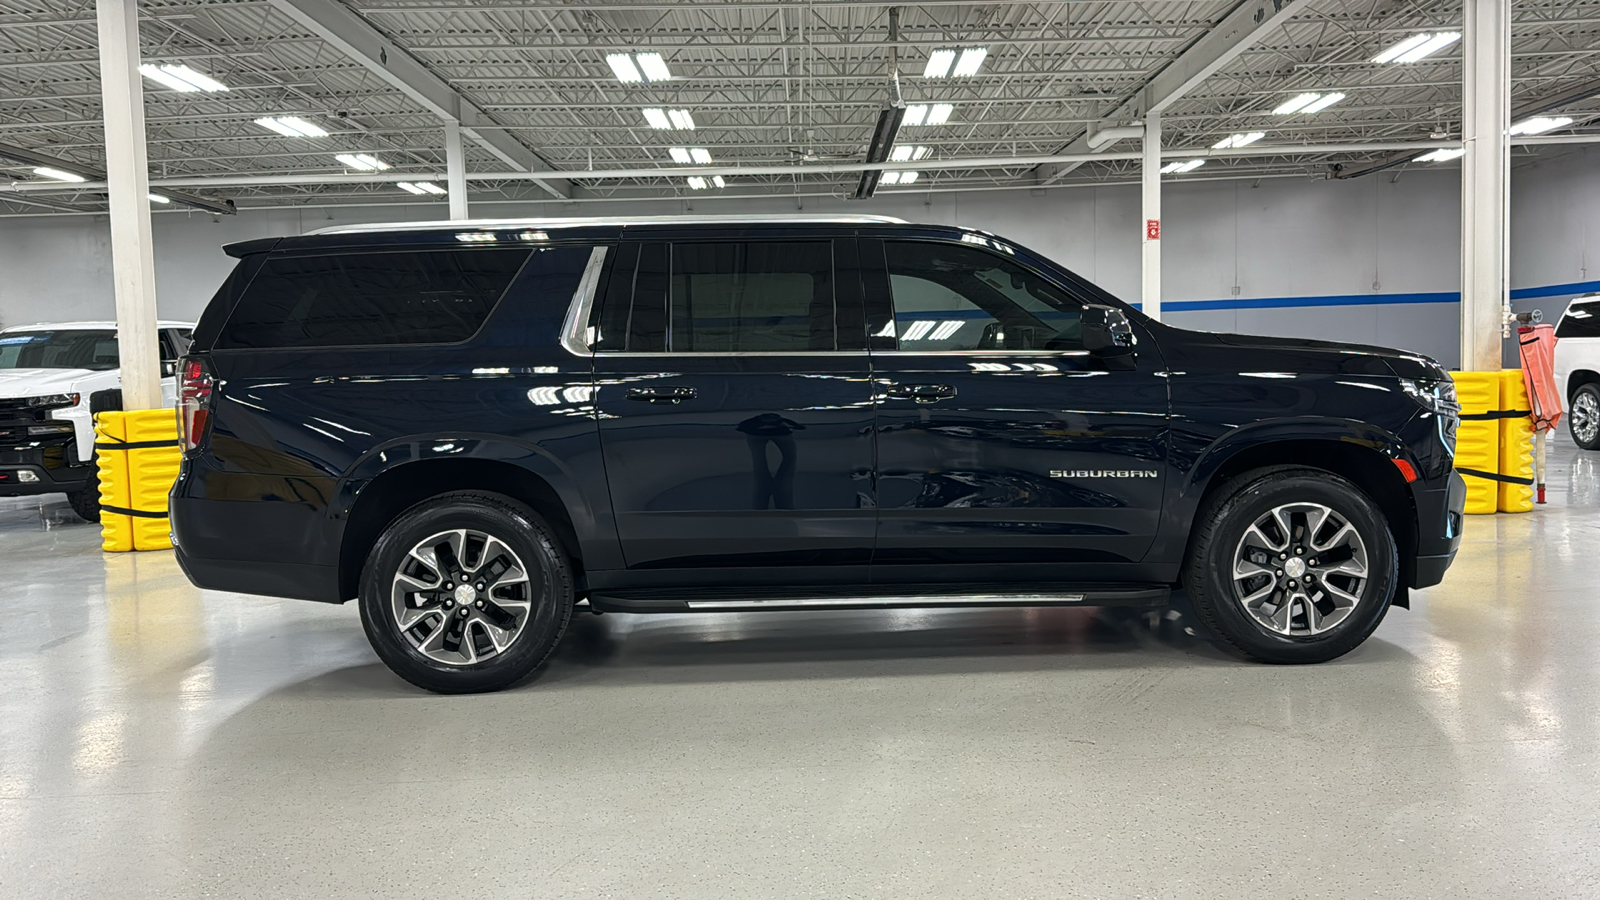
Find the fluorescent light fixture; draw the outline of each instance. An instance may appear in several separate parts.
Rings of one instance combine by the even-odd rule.
[[[880,183],[884,185],[898,185],[903,186],[912,184],[918,180],[920,173],[915,171],[886,171],[881,176]]]
[[[933,104],[925,124],[932,126],[944,124],[948,122],[953,110],[953,105],[945,103]]]
[[[256,124],[285,136],[292,137],[321,138],[329,135],[326,130],[301,118],[293,116],[266,117],[253,120]]]
[[[1437,149],[1418,157],[1417,161],[1438,162],[1445,162],[1459,158],[1465,154],[1465,148],[1445,149]]]
[[[654,129],[661,130],[669,130],[673,127],[666,111],[660,108],[647,108],[642,111],[649,126]]]
[[[1215,149],[1239,148],[1255,142],[1264,137],[1264,132],[1252,132],[1231,135],[1213,145]]]
[[[431,182],[414,182],[415,186],[430,194],[437,195],[444,195],[448,192],[445,188]]]
[[[166,204],[171,202],[170,198],[154,193],[150,193],[146,195],[150,201],[162,204]]]
[[[423,189],[413,183],[405,182],[397,182],[396,186],[407,192],[416,195],[421,195],[426,193]]]
[[[929,336],[929,339],[939,341],[946,340],[953,336],[964,324],[961,320],[946,320],[941,322],[932,332]]]
[[[697,176],[692,176],[687,179],[688,186],[694,190],[702,190],[707,188],[708,184],[705,178]]]
[[[931,320],[914,320],[907,328],[901,336],[903,340],[921,340],[937,323]]]
[[[986,47],[973,47],[963,50],[958,61],[955,66],[952,74],[956,77],[969,77],[976,74],[986,58],[988,51]]]
[[[908,185],[913,183],[919,179],[919,172],[913,171],[909,171],[901,173],[900,182],[901,185]]]
[[[950,69],[956,58],[956,52],[951,49],[938,49],[931,52],[923,74],[924,78],[945,78],[949,73]]]
[[[713,161],[709,151],[705,148],[690,148],[689,153],[694,163],[699,164],[709,164]]]
[[[673,128],[680,130],[695,130],[695,123],[689,111],[685,109],[672,109],[667,112]]]
[[[900,177],[901,173],[893,171],[884,171],[880,178],[880,184],[887,185],[896,185],[900,183]]]
[[[337,154],[336,159],[350,168],[366,171],[376,171],[390,169],[389,165],[369,154]]]
[[[1538,116],[1523,121],[1513,125],[1509,130],[1509,135],[1530,135],[1542,133],[1571,125],[1574,120],[1570,117],[1548,117]]]
[[[1387,49],[1372,59],[1373,63],[1410,63],[1418,61],[1458,41],[1461,36],[1459,32],[1440,32],[1413,35]]]
[[[721,176],[714,176],[712,181],[716,188],[722,188],[726,187],[725,179]]]
[[[141,74],[176,91],[183,92],[224,92],[230,90],[226,85],[185,65],[177,64],[156,65],[152,64],[144,64],[140,66]]]
[[[672,76],[661,54],[653,52],[638,53],[635,58],[639,69],[647,80],[654,82],[670,80]]]
[[[1325,95],[1301,109],[1300,112],[1304,114],[1314,114],[1320,112],[1341,101],[1347,96],[1343,93],[1338,92],[1334,92]]]
[[[86,182],[85,177],[72,172],[50,167],[38,167],[32,170],[35,175],[52,180],[77,183]]]
[[[691,158],[688,148],[674,147],[669,149],[669,154],[672,160],[677,163],[686,165],[691,163]]]
[[[1321,94],[1314,93],[1302,93],[1286,101],[1271,111],[1273,115],[1289,115],[1300,111],[1310,104],[1319,99]]]
[[[902,126],[919,126],[923,125],[929,109],[927,105],[913,105],[907,107],[905,114],[902,120]]]
[[[890,155],[890,160],[900,162],[925,159],[930,153],[930,148],[925,146],[902,146],[894,147]]]
[[[607,54],[606,60],[612,70],[619,81],[625,83],[631,83],[642,82],[644,78],[635,65],[631,56],[625,53]]]
[[[1187,173],[1194,170],[1204,165],[1205,159],[1191,159],[1171,162],[1160,169],[1161,174]]]

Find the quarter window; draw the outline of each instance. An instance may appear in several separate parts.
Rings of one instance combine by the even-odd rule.
[[[1600,338],[1600,299],[1572,300],[1555,333],[1558,338]]]
[[[880,337],[898,337],[898,349],[916,351],[1037,350],[1076,350],[1082,347],[1080,332],[1082,303],[1030,270],[986,250],[950,244],[914,242],[887,242],[885,246],[894,310],[894,323]]]

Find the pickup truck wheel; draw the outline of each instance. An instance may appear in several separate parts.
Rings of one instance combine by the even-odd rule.
[[[1588,450],[1600,450],[1600,384],[1591,382],[1581,385],[1574,394],[1568,418],[1570,434],[1579,447]]]
[[[513,685],[541,667],[557,647],[574,605],[572,570],[550,527],[533,511],[505,496],[475,492],[459,492],[439,496],[412,507],[387,527],[371,550],[361,579],[359,604],[364,629],[375,652],[395,673],[415,685],[439,693],[491,692]]]
[[[91,474],[83,489],[67,494],[69,505],[80,518],[92,523],[98,523],[101,517],[100,500],[100,493],[97,472]]]
[[[1396,544],[1381,512],[1363,492],[1342,477],[1320,470],[1287,467],[1246,473],[1203,506],[1184,571],[1184,584],[1200,621],[1229,647],[1247,658],[1268,663],[1313,663],[1337,658],[1358,646],[1375,630],[1389,608],[1397,585],[1399,568]]]

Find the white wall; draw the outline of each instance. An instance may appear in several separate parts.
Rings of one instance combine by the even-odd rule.
[[[1290,298],[1372,296],[1378,302],[1400,295],[1459,290],[1459,171],[1417,167],[1346,182],[1287,179],[1169,184],[1164,196],[1164,302],[1178,305],[1165,318],[1180,326],[1376,343],[1426,352],[1453,366],[1457,358],[1457,307],[1454,302],[1276,306]],[[707,196],[672,202],[478,205],[478,216],[552,216],[674,213],[862,212],[989,229],[1052,256],[1120,297],[1138,297],[1140,217],[1136,185],[948,194],[884,193],[866,203],[820,198],[719,201]],[[1600,149],[1544,148],[1538,162],[1519,162],[1512,180],[1512,285],[1523,288],[1591,280],[1591,260],[1600,260]],[[0,218],[0,324],[113,316],[105,217]],[[160,313],[169,318],[195,318],[232,264],[218,247],[225,243],[359,221],[444,218],[444,203],[400,207],[248,211],[232,218],[171,211],[155,215],[157,282]],[[1567,297],[1559,295],[1516,303],[1558,314]],[[1208,301],[1199,309],[1182,310],[1186,301]]]

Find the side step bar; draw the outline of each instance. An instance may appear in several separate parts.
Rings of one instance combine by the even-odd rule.
[[[1114,606],[1159,607],[1169,603],[1171,588],[1163,585],[1068,586],[1064,585],[1001,592],[990,590],[952,593],[947,587],[922,595],[902,587],[892,593],[879,594],[843,592],[835,596],[775,595],[733,596],[715,591],[626,591],[598,592],[587,598],[591,609],[606,612],[648,613],[719,612],[777,610],[941,608],[1028,607],[1053,606]]]

